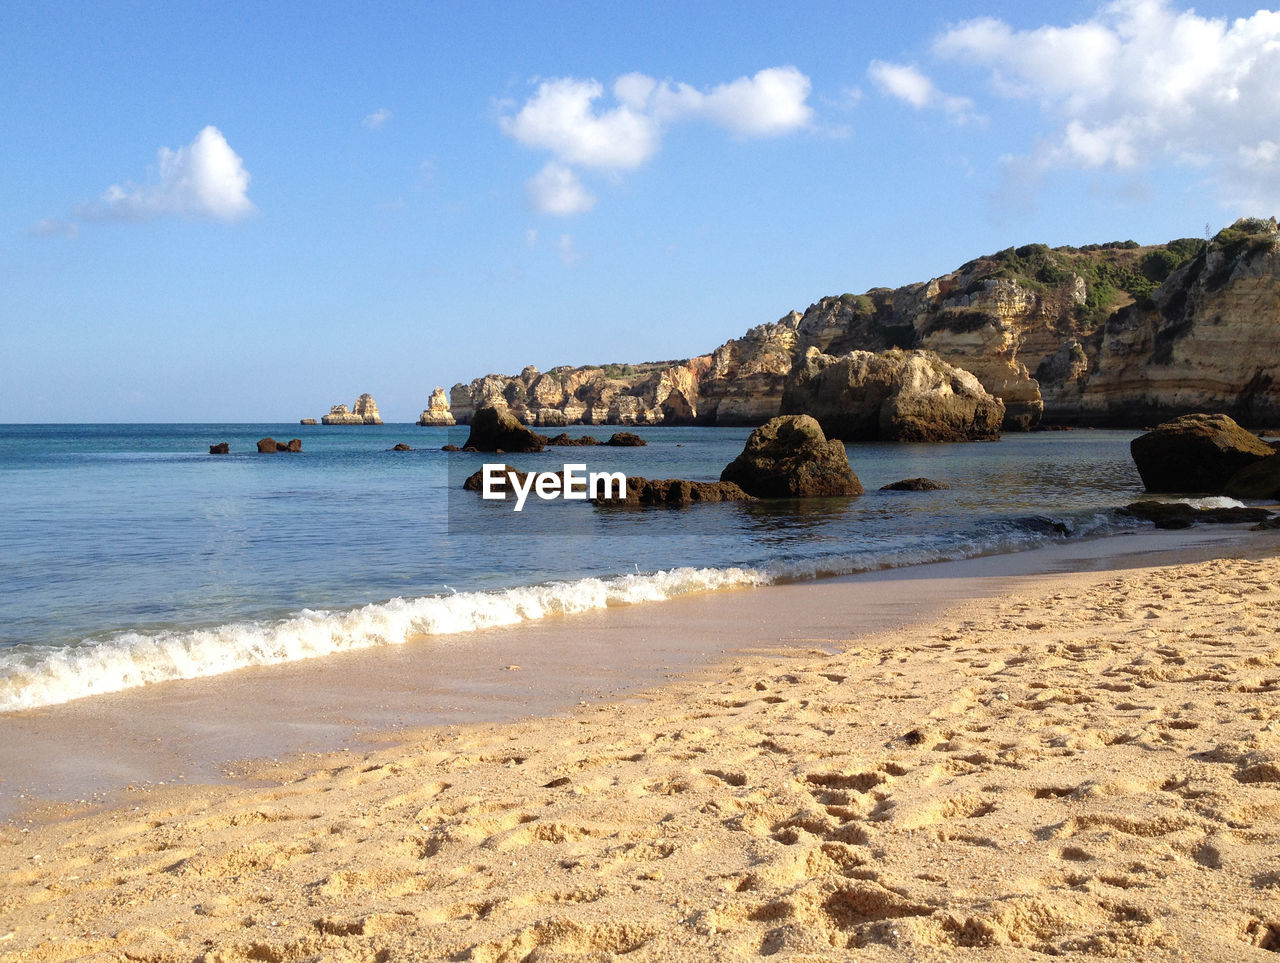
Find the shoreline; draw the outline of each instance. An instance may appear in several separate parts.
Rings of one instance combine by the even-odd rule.
[[[853,578],[734,594],[741,625],[767,610],[797,626],[783,647],[745,652],[617,701],[579,705],[566,714],[393,733],[383,746],[257,763],[229,785],[138,787],[122,807],[0,827],[0,956],[56,960],[101,953],[164,959],[359,959],[407,954],[492,961],[633,953],[635,959],[726,960],[784,953],[836,959],[861,946],[883,959],[1025,959],[1031,954],[1245,960],[1280,947],[1275,895],[1280,888],[1280,637],[1277,541],[1264,532],[1233,549],[1262,559],[1219,558],[1164,567],[1079,571],[1082,559],[1057,558],[1072,571],[1006,578],[1000,595],[958,598],[851,641],[835,599],[858,599]],[[963,582],[916,575],[916,584],[957,590]],[[781,590],[767,604],[748,614],[739,603]],[[864,579],[871,599],[886,597],[884,580]],[[1223,540],[1207,539],[1199,550],[1224,555]]]
[[[73,812],[78,806],[110,806],[138,787],[226,783],[258,761],[299,754],[364,749],[431,727],[482,722],[501,723],[562,714],[588,702],[630,697],[693,673],[715,670],[741,654],[784,650],[807,638],[826,637],[836,625],[841,640],[899,628],[940,615],[949,605],[1007,594],[1028,578],[1213,558],[1229,552],[1276,553],[1280,536],[1215,526],[1176,532],[1139,532],[1057,543],[1030,550],[747,588],[733,588],[457,633],[199,678],[163,682],[0,715],[0,821],[35,812]]]

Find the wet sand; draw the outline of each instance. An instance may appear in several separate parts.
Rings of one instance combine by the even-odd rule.
[[[105,718],[120,760],[155,758],[149,732],[170,728],[187,742],[165,749],[179,766],[262,745],[265,729],[295,727],[281,746],[348,738],[347,751],[233,766],[237,777],[212,785],[139,784],[106,809],[26,814],[0,832],[0,956],[15,959],[424,959],[478,960],[844,958],[862,948],[874,959],[1033,959],[1045,953],[1151,959],[1269,959],[1280,942],[1280,539],[1267,533],[1238,543],[1195,532],[1177,541],[1135,539],[1117,571],[1086,545],[960,566],[713,595],[568,618],[509,632],[521,655],[499,643],[506,630],[472,634],[471,672],[422,700],[424,645],[351,656],[346,664],[279,667],[134,693],[162,716],[120,695],[4,718],[67,753],[65,725]],[[641,644],[662,652],[663,665],[635,673],[646,660],[606,658]],[[1252,555],[1152,568],[1161,545],[1181,556]],[[227,728],[192,718],[220,703],[227,706]],[[591,677],[566,678],[594,658],[605,660]]]

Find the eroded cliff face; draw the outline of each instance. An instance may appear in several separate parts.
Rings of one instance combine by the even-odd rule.
[[[711,356],[702,356],[684,361],[574,368],[563,365],[543,373],[533,366],[526,367],[519,376],[488,375],[466,384],[453,385],[450,396],[452,415],[460,424],[469,424],[476,410],[489,405],[506,405],[515,416],[527,424],[544,427],[561,427],[573,424],[687,424],[697,421],[701,399],[699,387],[711,363]]]
[[[974,376],[984,390],[1004,403],[1003,429],[1024,430],[1041,422],[1136,426],[1193,410],[1228,413],[1244,424],[1280,424],[1280,240],[1274,220],[1245,219],[1208,241],[1190,238],[1144,248],[1130,241],[1076,248],[1027,245],[979,258],[928,282],[826,298],[688,361],[524,371],[518,376],[489,375],[451,389],[453,416],[462,424],[484,404],[505,404],[528,424],[553,427],[571,424],[760,424],[780,413],[787,380],[811,348],[831,357],[859,351],[923,350]]]
[[[321,420],[324,425],[383,425],[375,400],[366,392],[358,397],[352,409],[348,409],[345,404],[341,404],[332,406],[329,413],[323,416]]]
[[[1128,425],[1160,421],[1192,411],[1228,414],[1241,424],[1273,427],[1280,423],[1280,235],[1273,219],[1262,227],[1255,221],[1220,233],[1205,251],[1181,267],[1148,299],[1113,314],[1096,336],[1080,346],[1088,367],[1075,378],[1046,384],[1046,391],[1053,393],[1053,415],[1057,420],[1100,425]]]

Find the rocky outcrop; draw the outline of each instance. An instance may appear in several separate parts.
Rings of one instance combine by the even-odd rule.
[[[527,428],[506,408],[490,407],[481,408],[472,419],[470,432],[464,446],[464,450],[470,449],[483,452],[537,452],[544,448],[544,439]]]
[[[317,419],[313,418],[301,418],[299,424],[305,426],[313,426],[318,424]]]
[[[517,376],[489,375],[466,384],[456,384],[450,392],[451,411],[459,424],[469,424],[482,407],[506,406],[519,421],[537,427],[562,427],[574,424],[608,424],[629,425],[694,423],[699,417],[698,385],[710,362],[709,356],[683,361],[628,365],[610,365],[579,368],[559,367],[544,373],[529,365]]]
[[[608,446],[615,447],[643,447],[648,444],[642,437],[630,432],[616,432],[604,443]]]
[[[1228,414],[1241,423],[1258,426],[1280,424],[1280,236],[1274,220],[1243,219],[1220,233],[1177,269],[1148,296],[1110,315],[1094,336],[1081,345],[1088,368],[1061,386],[1046,377],[1046,400],[1055,419],[1098,425],[1124,425],[1155,421],[1193,410]]]
[[[1236,507],[1200,508],[1184,503],[1167,503],[1152,501],[1144,501],[1131,504],[1120,510],[1120,514],[1143,519],[1151,522],[1159,529],[1184,529],[1198,523],[1224,524],[1267,523],[1272,513],[1260,508]]]
[[[864,489],[849,465],[842,442],[827,439],[817,421],[808,415],[789,415],[773,418],[750,435],[742,453],[721,472],[721,481],[735,483],[750,495],[763,498],[861,495]]]
[[[484,405],[506,404],[519,419],[535,427],[583,424],[760,424],[779,413],[789,376],[811,348],[835,357],[855,351],[928,350],[950,365],[972,374],[986,392],[1004,403],[1003,429],[1026,430],[1040,423],[1135,427],[1195,410],[1229,414],[1246,425],[1280,424],[1280,235],[1273,220],[1244,219],[1209,240],[1186,238],[1147,247],[1128,241],[1074,248],[1031,244],[980,257],[950,273],[925,282],[827,298],[721,345],[709,354],[678,362],[525,370],[518,376],[489,375],[451,389],[452,413],[464,424]]]
[[[277,441],[270,437],[266,437],[257,441],[257,449],[259,453],[289,452],[302,452],[302,443],[300,439],[293,439],[288,442],[283,442]]]
[[[1217,494],[1223,492],[1229,481],[1247,466],[1275,456],[1274,449],[1226,415],[1189,414],[1175,419],[1133,440],[1130,445],[1131,453],[1147,491]]]
[[[428,408],[422,412],[417,424],[421,426],[450,427],[455,425],[456,421],[450,410],[449,399],[442,386],[436,386],[429,399]]]
[[[932,352],[892,349],[878,354],[866,351],[854,351],[834,357],[810,347],[788,377],[781,404],[783,414],[812,414],[828,436],[846,441],[966,441],[997,438],[1004,416],[1004,403],[987,393],[974,375],[949,365]]]
[[[222,442],[209,446],[209,454],[229,454],[230,450],[228,442]]]
[[[528,474],[509,465],[503,465],[501,473],[495,473],[496,477],[492,483],[493,490],[501,492],[505,494],[512,491],[512,480],[523,486]],[[469,476],[464,481],[463,486],[464,490],[480,492],[483,488],[484,470],[480,469]]]
[[[1239,469],[1228,481],[1223,494],[1236,498],[1280,500],[1280,454],[1274,454]]]
[[[695,503],[753,500],[753,497],[731,482],[699,482],[680,479],[667,479],[653,480],[635,476],[627,477],[627,485],[625,497],[621,499],[591,499],[595,504],[608,506],[633,507],[653,505],[672,506],[683,506]]]
[[[328,414],[322,417],[321,422],[326,425],[379,425],[383,424],[376,404],[370,394],[366,393],[359,396],[351,410],[344,404],[334,405]]]

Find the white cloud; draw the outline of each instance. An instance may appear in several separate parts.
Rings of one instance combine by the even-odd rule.
[[[1018,30],[990,17],[963,23],[936,37],[931,50],[939,57],[985,68],[993,90],[1002,97],[1033,100],[1053,127],[1043,143],[1025,162],[1041,167],[1123,170],[1164,162],[1203,168],[1225,198],[1234,203],[1241,197],[1276,208],[1280,203],[1280,157],[1274,147],[1280,125],[1280,13],[1266,10],[1230,22],[1175,8],[1169,0],[1119,0],[1104,6],[1086,23]]]
[[[578,213],[591,207],[595,200],[579,183],[574,167],[616,172],[638,168],[658,153],[665,130],[674,123],[702,121],[742,138],[775,137],[811,126],[813,111],[807,102],[811,87],[809,78],[793,67],[774,67],[702,91],[687,84],[659,80],[640,73],[629,73],[614,80],[609,103],[604,85],[595,79],[559,78],[541,81],[533,95],[514,113],[499,117],[500,130],[526,147],[549,152],[554,159],[528,184],[536,208],[547,213]]]
[[[594,206],[596,199],[585,189],[572,169],[556,162],[552,161],[547,163],[541,171],[526,183],[527,192],[534,209],[541,213],[564,216],[587,212]]]
[[[913,65],[905,65],[882,61],[873,61],[868,68],[868,75],[881,91],[905,102],[916,109],[940,109],[958,123],[964,123],[973,118],[973,102],[968,98],[946,94],[937,88],[933,81]]]
[[[374,112],[365,116],[362,121],[362,126],[368,129],[375,130],[380,129],[392,116],[391,110],[385,108],[380,108]]]
[[[515,117],[500,118],[502,131],[526,146],[551,151],[561,162],[590,167],[625,169],[638,166],[650,158],[658,147],[659,127],[655,119],[625,103],[598,113],[593,104],[605,91],[599,81],[564,78],[543,82]]]
[[[241,160],[216,127],[206,126],[189,145],[175,150],[160,148],[156,165],[145,184],[111,185],[97,201],[79,208],[76,215],[89,220],[129,220],[146,221],[165,216],[203,218],[231,222],[252,214],[256,209],[246,194],[250,177]]]

